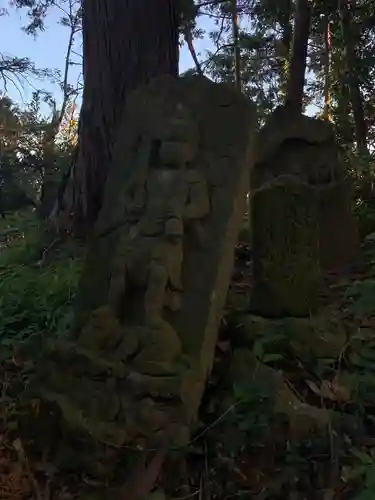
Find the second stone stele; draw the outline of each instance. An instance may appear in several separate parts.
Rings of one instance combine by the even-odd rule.
[[[308,316],[316,311],[322,276],[328,271],[339,269],[354,262],[359,252],[359,239],[355,220],[351,210],[351,200],[344,168],[331,123],[299,114],[286,107],[279,107],[260,132],[258,138],[256,163],[251,176],[251,208],[254,254],[253,270],[254,276],[254,285],[251,307],[252,311],[262,316],[280,317],[285,316]]]

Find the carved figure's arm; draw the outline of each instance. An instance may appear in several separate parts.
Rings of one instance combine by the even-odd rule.
[[[185,205],[184,212],[183,216],[184,220],[188,221],[202,218],[209,214],[210,210],[210,202],[207,183],[204,179],[197,179],[190,184],[188,200],[187,204]]]

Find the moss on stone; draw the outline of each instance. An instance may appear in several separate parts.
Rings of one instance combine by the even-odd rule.
[[[243,315],[239,320],[242,326],[237,329],[235,341],[236,345],[251,347],[258,341],[262,342],[264,353],[278,353],[282,356],[291,353],[299,359],[308,361],[312,359],[320,359],[324,358],[334,359],[339,358],[348,342],[349,333],[340,320],[331,310],[327,310],[308,318],[289,317],[285,318],[266,318],[249,314]]]
[[[314,190],[306,184],[290,181],[257,191],[253,199],[252,217],[254,244],[254,259],[253,264],[254,286],[251,302],[251,309],[261,315],[268,316],[308,316],[317,308],[320,277],[318,242],[317,202]]]

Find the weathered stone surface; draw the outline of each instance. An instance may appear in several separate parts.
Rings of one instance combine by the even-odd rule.
[[[261,315],[269,317],[294,316],[308,316],[318,307],[318,295],[320,280],[317,213],[317,207],[315,198],[312,188],[308,185],[292,179],[257,192],[253,198],[252,220],[253,238],[253,290],[251,300],[251,310]]]
[[[352,262],[358,254],[359,242],[357,227],[350,206],[350,195],[332,124],[295,113],[289,109],[280,107],[276,111],[259,134],[256,160],[251,179],[252,205],[251,211],[254,248],[255,298],[262,291],[262,303],[267,310],[258,307],[260,300],[256,298],[256,311],[260,314],[274,314],[308,315],[316,306],[316,299],[309,293],[315,288],[318,265],[323,270],[339,268]],[[286,297],[285,289],[288,271],[280,272],[280,266],[286,269],[291,266],[297,274],[294,285],[288,284],[290,299]],[[265,275],[265,262],[274,259],[276,254],[281,254]],[[299,297],[299,305],[294,309],[292,296]],[[273,283],[271,289],[265,281]],[[289,303],[285,308],[285,299]]]
[[[291,353],[297,358],[303,360],[320,359],[324,358],[337,359],[341,356],[348,341],[349,333],[344,327],[341,320],[329,310],[309,318],[296,318],[292,317],[273,319],[248,314],[238,318],[241,327],[237,328],[235,341],[240,345],[252,346],[257,341],[261,341],[266,354],[276,352],[286,354]]]
[[[350,186],[347,178],[343,159],[335,138],[334,126],[328,122],[302,115],[291,115],[290,110],[281,108],[273,116],[274,122],[264,129],[265,146],[267,147],[267,138],[271,137],[271,146],[263,157],[259,156],[261,163],[269,162],[271,158],[277,156],[281,149],[285,148],[290,151],[291,159],[286,154],[286,163],[281,166],[283,173],[297,173],[300,178],[316,188],[316,194],[318,202],[318,208],[320,263],[322,268],[326,270],[341,268],[351,262],[358,256],[359,248],[359,239],[357,223],[352,212]],[[262,155],[260,148],[258,154]],[[255,168],[254,173],[259,170]]]
[[[246,98],[228,86],[215,84],[204,78],[191,77],[178,80],[166,75],[129,95],[124,121],[114,153],[114,158],[106,188],[103,208],[96,227],[96,235],[89,250],[77,302],[76,325],[70,342],[55,347],[44,367],[44,377],[49,372],[48,381],[43,382],[43,397],[58,407],[66,426],[75,433],[97,443],[119,447],[129,443],[142,449],[158,445],[168,434],[177,444],[187,442],[189,424],[196,416],[207,376],[212,367],[215,345],[232,269],[234,248],[245,208],[245,199],[253,157],[253,142],[256,119],[254,108]],[[96,450],[94,473],[107,454],[102,450],[101,456]]]

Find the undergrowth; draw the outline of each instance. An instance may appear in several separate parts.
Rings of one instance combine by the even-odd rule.
[[[52,249],[53,255],[48,257],[48,248],[53,244],[45,233],[43,225],[32,211],[11,215],[0,222],[0,342],[2,347],[0,355],[3,359],[9,355],[9,350],[18,342],[25,339],[34,334],[44,333],[50,337],[63,335],[69,327],[72,317],[72,309],[82,262],[82,258],[77,248],[73,244],[57,251]]]
[[[308,498],[369,500],[375,498],[375,442],[369,429],[375,428],[375,344],[375,232],[366,237],[364,251],[367,264],[366,273],[349,283],[342,295],[338,313],[341,321],[354,330],[338,358],[308,360],[289,355],[287,331],[270,331],[269,335],[255,339],[249,351],[257,365],[254,374],[262,367],[266,367],[265,377],[243,378],[218,389],[214,397],[209,398],[197,432],[199,438],[194,438],[188,451],[194,458],[191,482],[199,485],[200,491],[209,491],[203,498],[221,498],[224,493],[237,498],[260,498],[264,499],[301,498],[301,490],[314,488],[315,495]],[[32,212],[24,212],[0,221],[0,361],[10,358],[15,344],[35,334],[42,334],[54,338],[61,337],[68,331],[72,318],[73,305],[83,260],[83,250],[74,244],[56,246],[46,237],[45,228]],[[345,429],[339,434],[330,431],[327,439],[318,434],[302,440],[292,438],[282,419],[275,413],[264,384],[273,369],[300,392],[306,403],[324,412],[330,407],[339,417],[350,415],[366,429],[368,434],[358,439]],[[210,382],[215,386],[215,370]],[[224,359],[223,372],[227,373]],[[195,471],[199,477],[194,479]]]
[[[340,295],[328,309],[328,319],[343,327],[346,333],[336,355],[307,356],[305,349],[291,348],[290,332],[275,324],[262,334],[243,337],[236,333],[237,345],[248,346],[249,355],[245,373],[250,373],[249,367],[255,358],[257,365],[254,373],[262,373],[258,381],[244,377],[231,386],[229,399],[227,390],[217,392],[204,411],[202,427],[197,434],[206,436],[203,442],[195,443],[196,452],[207,465],[206,487],[214,498],[261,498],[265,500],[277,499],[368,500],[375,498],[375,442],[374,438],[375,416],[375,233],[369,233],[365,239],[363,247],[366,266],[346,283],[339,283]],[[293,434],[306,426],[303,416],[294,422],[299,424],[292,429],[278,416],[265,398],[266,394],[276,394],[267,387],[266,378],[273,380],[284,379],[298,400],[307,405],[307,414],[316,414],[317,421],[326,414],[331,423],[326,432],[311,433],[307,440]],[[333,336],[328,321],[322,335],[329,344]],[[225,362],[222,369],[225,378],[228,371]],[[220,372],[220,366],[216,364],[216,371]],[[312,341],[306,338],[306,344]]]

